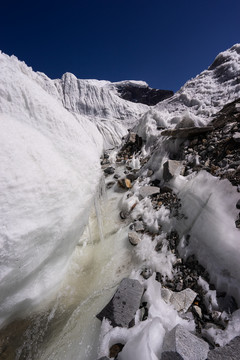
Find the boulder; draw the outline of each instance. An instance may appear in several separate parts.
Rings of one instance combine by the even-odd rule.
[[[126,189],[130,189],[132,186],[131,181],[129,179],[125,178],[124,179],[120,179],[118,180],[118,184],[121,188]]]
[[[182,326],[178,324],[178,325],[169,332],[165,337],[163,343],[163,350],[161,360],[206,360],[209,349],[209,345],[203,340],[194,335],[187,330]]]
[[[138,244],[141,240],[136,231],[132,231],[128,233],[128,238],[130,243],[134,246],[138,245]]]
[[[180,167],[182,167],[182,162],[174,160],[167,160],[163,165],[163,177],[164,181],[168,182],[170,180],[175,176]]]
[[[209,351],[207,360],[219,360],[228,359],[235,360],[239,360],[240,354],[240,336],[236,337],[228,344],[223,347],[217,348],[213,350]]]
[[[155,186],[144,186],[140,188],[139,193],[141,199],[142,199],[148,196],[152,196],[151,195],[160,193],[160,188]]]
[[[166,288],[162,288],[161,293],[162,298],[168,303],[172,304],[175,309],[179,312],[181,311],[183,312],[187,312],[187,311],[192,304],[197,295],[194,291],[189,288],[183,290],[179,292],[175,292],[170,290]]]
[[[104,169],[104,173],[110,175],[110,174],[114,174],[115,170],[113,167],[106,167],[108,168]]]
[[[96,316],[98,319],[103,320],[103,318],[107,318],[110,322],[113,327],[119,326],[122,327],[129,327],[129,324],[133,319],[136,312],[139,308],[144,289],[143,284],[142,286],[138,280],[136,280],[125,278],[121,282],[116,292],[113,297],[103,310]]]
[[[188,288],[178,292],[173,292],[173,293],[170,299],[170,302],[174,307],[177,311],[181,311],[186,312],[192,304],[197,295],[194,291],[189,288]]]

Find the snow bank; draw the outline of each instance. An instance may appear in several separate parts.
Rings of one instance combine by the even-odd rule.
[[[1,128],[0,137],[1,141],[0,158],[0,193],[1,198],[0,221],[0,257],[1,261],[0,280],[1,284],[0,301],[0,326],[14,317],[22,315],[51,294],[61,280],[70,256],[82,233],[88,218],[88,214],[101,173],[99,162],[99,157],[102,150],[102,137],[93,124],[85,118],[79,116],[78,120],[64,108],[51,81],[36,73],[15,58],[0,54],[0,114]]]
[[[226,291],[235,297],[240,304],[240,264],[239,260],[240,256],[239,230],[235,227],[235,222],[238,212],[236,205],[239,195],[236,191],[236,188],[232,186],[228,180],[219,180],[203,170],[196,175],[185,178],[178,176],[174,183],[175,190],[180,198],[182,203],[182,210],[186,217],[177,223],[177,228],[182,239],[179,249],[181,255],[185,257],[195,253],[199,261],[208,271],[213,282],[218,290]],[[191,235],[189,239],[185,239],[187,235]]]

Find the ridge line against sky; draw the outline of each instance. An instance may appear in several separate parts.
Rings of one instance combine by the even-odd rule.
[[[101,80],[117,81],[130,79],[135,80],[145,80],[151,87],[177,91],[188,80],[207,68],[211,64],[218,53],[225,50],[240,41],[240,24],[239,20],[240,4],[239,0],[205,0],[194,2],[188,0],[178,1],[174,0],[168,3],[160,0],[103,0],[79,1],[71,0],[67,2],[45,1],[34,3],[27,0],[21,2],[14,0],[1,4],[0,21],[0,49],[9,55],[13,54],[37,71],[43,72],[51,78],[59,78],[66,72],[70,72],[79,78],[95,78]]]

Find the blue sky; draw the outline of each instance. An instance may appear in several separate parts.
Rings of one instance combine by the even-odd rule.
[[[208,67],[218,53],[230,47],[240,41],[240,0],[209,0],[193,1],[181,0],[177,1],[145,0],[79,0],[57,1],[53,0],[36,2],[32,1],[2,0],[0,14],[0,49],[9,55],[13,54],[24,61],[36,71],[45,72],[50,78],[60,78],[64,72],[72,72],[79,78],[94,78],[115,81],[128,79],[145,80],[152,87],[177,91],[187,80],[195,76]]]

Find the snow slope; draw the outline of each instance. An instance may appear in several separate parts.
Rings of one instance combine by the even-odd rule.
[[[1,123],[0,174],[0,195],[1,199],[0,220],[0,325],[11,318],[30,310],[34,306],[42,302],[45,297],[49,296],[59,283],[68,263],[69,258],[83,231],[101,173],[99,161],[103,143],[102,137],[95,126],[86,118],[79,115],[77,119],[63,107],[53,82],[36,73],[15,58],[0,53],[0,119]]]
[[[142,116],[137,127],[138,134],[145,139],[151,135],[155,139],[159,137],[159,132],[156,127],[168,127],[172,128],[182,120],[187,121],[193,121],[198,126],[206,124],[211,120],[212,116],[228,103],[240,97],[240,44],[236,44],[231,48],[219,54],[209,68],[193,79],[189,80],[175,95],[170,98],[165,100],[153,107]]]

